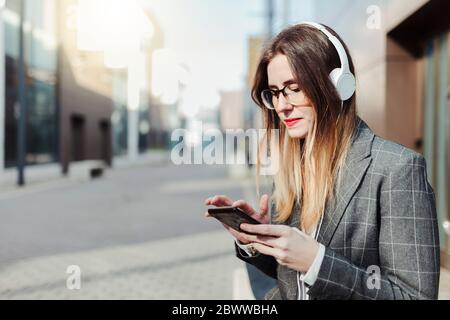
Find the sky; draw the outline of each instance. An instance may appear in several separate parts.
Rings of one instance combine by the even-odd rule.
[[[247,40],[249,36],[262,35],[265,31],[264,0],[216,0],[212,1],[200,0],[149,0],[145,3],[154,13],[163,29],[166,47],[174,51],[180,56],[184,63],[188,65],[196,80],[204,82],[208,86],[213,86],[220,90],[241,90],[246,78],[247,62]]]

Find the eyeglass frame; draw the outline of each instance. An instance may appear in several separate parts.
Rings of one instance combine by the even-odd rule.
[[[295,84],[291,83],[285,86],[281,89],[276,90],[268,88],[261,91],[261,97],[264,105],[267,109],[272,110],[276,110],[276,107],[274,106],[273,100],[271,104],[273,107],[269,107],[266,103],[267,99],[264,97],[264,93],[267,92],[271,92],[277,99],[279,103],[279,97],[281,92],[285,98],[290,104],[289,97],[288,99],[289,95],[290,94],[286,93],[286,88],[294,93],[298,93],[302,91],[303,90],[297,89],[298,91],[289,88],[289,86],[291,86]]]

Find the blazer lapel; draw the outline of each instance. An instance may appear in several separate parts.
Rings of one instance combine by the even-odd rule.
[[[372,143],[375,136],[365,123],[359,118],[359,123],[351,146],[343,169],[341,186],[332,203],[326,208],[321,229],[319,233],[318,240],[327,247],[329,245],[348,205],[360,184],[372,160],[370,156]]]

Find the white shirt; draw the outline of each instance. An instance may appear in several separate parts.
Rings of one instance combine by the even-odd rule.
[[[309,289],[304,286],[305,282],[308,286],[312,286],[315,284],[325,255],[325,247],[323,244],[319,244],[319,249],[314,260],[312,264],[306,273],[297,272],[298,296],[298,300],[309,300],[309,297],[308,293]],[[247,245],[241,244],[236,240],[236,245],[240,248],[249,256],[256,256],[260,254],[251,251],[251,245]],[[313,233],[315,236],[316,241],[323,221],[323,215],[319,224],[319,225]],[[294,228],[297,232],[301,232],[298,228]]]
[[[306,273],[300,273],[300,280],[304,282],[310,286],[313,286],[317,279],[318,275],[325,253],[325,247],[323,244],[319,244],[319,249],[317,254],[312,264],[309,269]],[[254,254],[250,249],[250,245],[240,244],[237,240],[236,242],[237,246],[243,250],[248,256],[258,256],[259,253]]]

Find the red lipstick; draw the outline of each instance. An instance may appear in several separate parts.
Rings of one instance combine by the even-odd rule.
[[[301,118],[294,118],[290,119],[285,119],[284,121],[287,127],[291,127],[290,128],[295,126],[302,120],[304,119]]]

